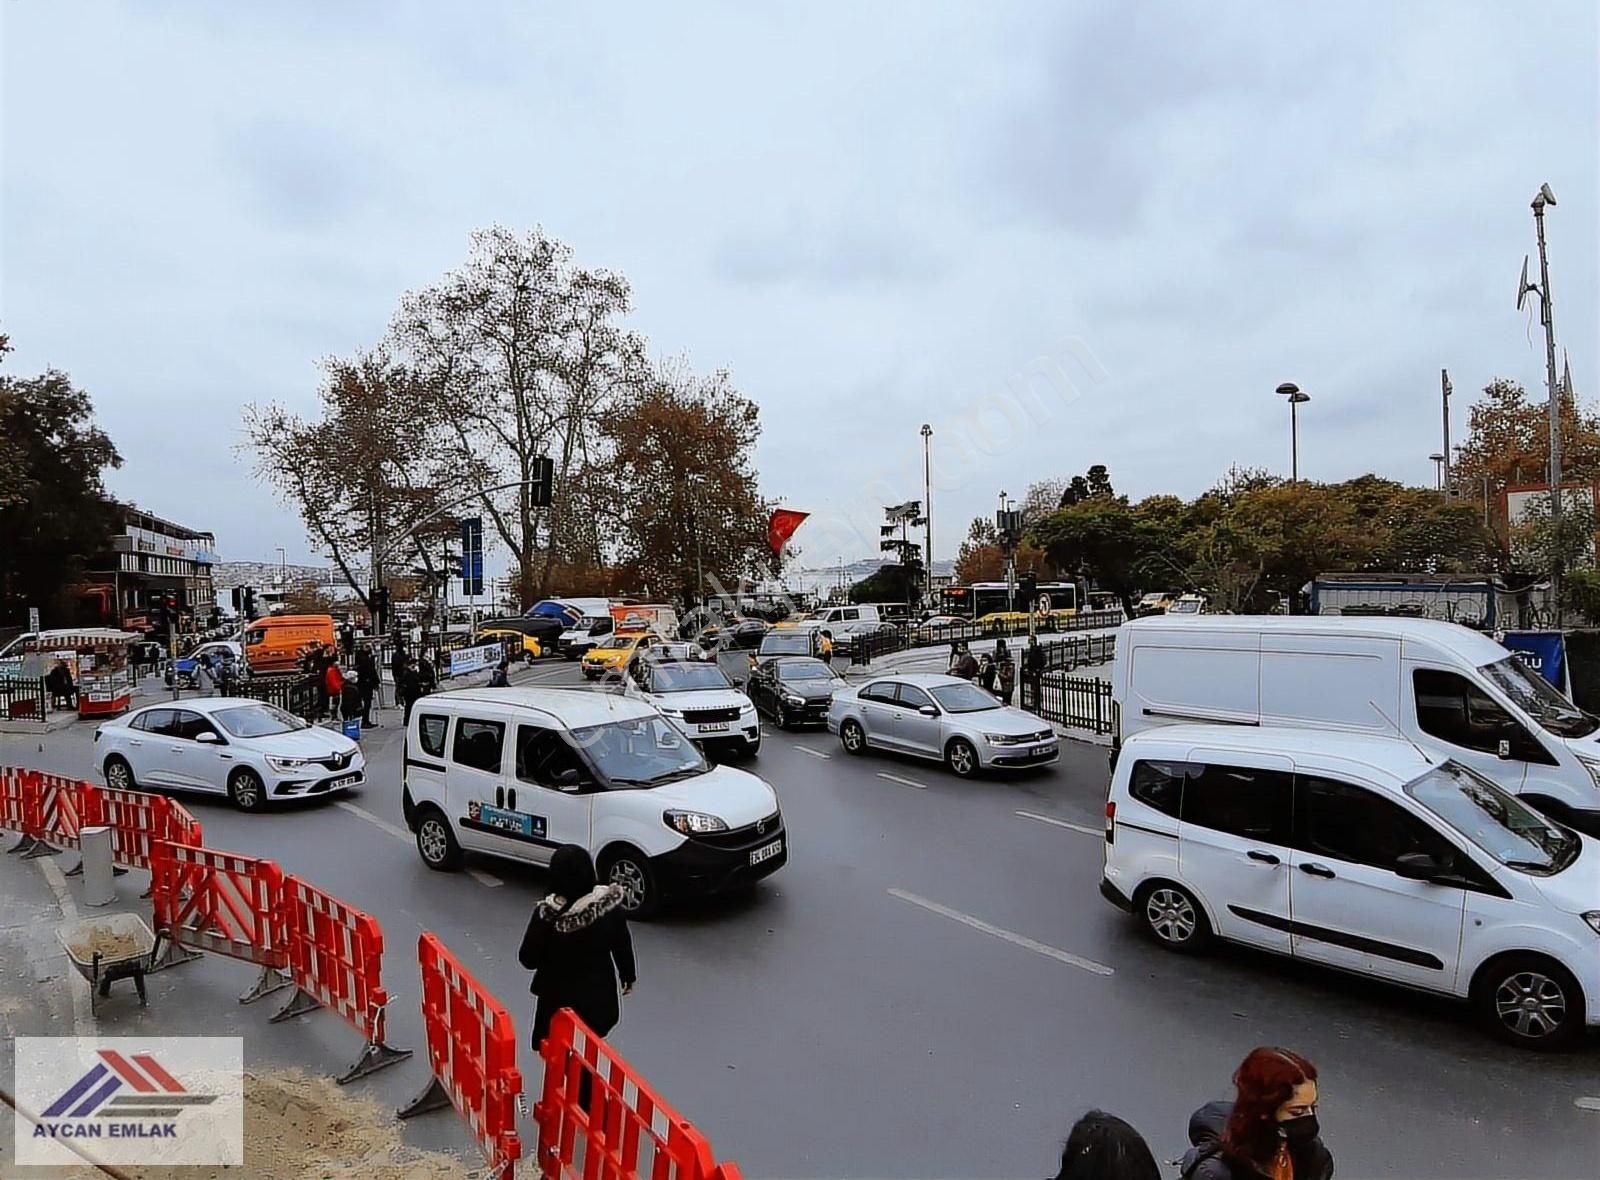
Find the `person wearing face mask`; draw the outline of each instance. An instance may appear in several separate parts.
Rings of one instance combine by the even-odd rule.
[[[1260,1046],[1247,1055],[1234,1074],[1235,1100],[1211,1102],[1194,1112],[1189,1121],[1189,1138],[1193,1145],[1182,1161],[1181,1180],[1332,1180],[1335,1160],[1322,1142],[1316,1113],[1319,1099],[1316,1067],[1292,1050]]]

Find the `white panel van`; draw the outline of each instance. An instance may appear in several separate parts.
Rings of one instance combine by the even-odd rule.
[[[1421,619],[1257,616],[1154,617],[1125,623],[1118,638],[1112,680],[1119,716],[1118,741],[1159,725],[1202,722],[1249,726],[1295,726],[1404,737],[1435,755],[1466,764],[1559,821],[1600,837],[1600,721],[1578,708],[1508,650],[1481,633],[1450,623]]]

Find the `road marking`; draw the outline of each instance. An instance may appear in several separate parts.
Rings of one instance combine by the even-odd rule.
[[[481,869],[469,867],[465,870],[466,874],[486,887],[495,888],[503,886],[503,882],[499,879]]]
[[[1594,1112],[1600,1112],[1600,1097],[1580,1097],[1575,1100],[1574,1105],[1578,1108],[1582,1110]]]
[[[832,755],[815,749],[810,747],[794,743],[792,747],[799,751],[820,759],[831,759]]]
[[[889,888],[890,895],[1018,946],[1063,963],[1103,976],[1115,975],[1113,967],[1078,956],[986,922],[977,918],[897,888]]]
[[[1104,834],[1103,829],[1078,824],[1023,810],[1019,810],[1014,813],[1020,817],[1060,827],[1094,837],[1103,838]]]
[[[899,784],[918,789],[928,789],[926,784],[892,774],[883,772],[877,772],[876,777]]]
[[[412,841],[413,837],[409,832],[369,812],[356,804],[343,800],[337,800],[334,805],[339,808],[359,817],[372,824],[393,837],[408,843]]]

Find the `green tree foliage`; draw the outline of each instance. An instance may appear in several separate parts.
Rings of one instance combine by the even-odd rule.
[[[62,372],[51,369],[36,377],[0,376],[0,623],[25,623],[28,606],[39,606],[47,624],[67,622],[71,614],[62,598],[66,589],[79,580],[91,559],[108,551],[117,516],[101,482],[104,470],[121,466],[121,459],[109,437],[94,423],[91,399]],[[0,337],[0,357],[8,349],[4,337]]]

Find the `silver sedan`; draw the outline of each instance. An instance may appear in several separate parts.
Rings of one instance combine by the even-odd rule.
[[[826,719],[829,731],[838,735],[846,752],[860,755],[871,747],[944,761],[955,774],[966,778],[981,769],[1017,768],[1049,765],[1059,761],[1059,741],[1049,725],[1031,714],[1004,705],[972,682],[948,675],[911,673],[876,678],[856,688],[835,693]]]

